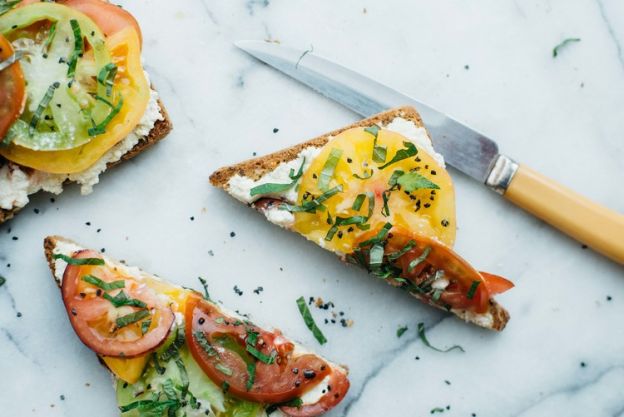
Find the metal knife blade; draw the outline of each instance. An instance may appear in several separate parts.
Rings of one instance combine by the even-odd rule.
[[[239,41],[234,44],[242,50],[319,92],[329,98],[366,117],[399,106],[412,105],[417,109],[429,131],[436,151],[442,154],[448,164],[483,183],[485,183],[499,157],[497,144],[492,140],[441,112],[421,102],[367,77],[321,57],[309,51],[298,50],[266,41]]]

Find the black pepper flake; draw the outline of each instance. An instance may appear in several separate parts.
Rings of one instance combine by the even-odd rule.
[[[88,221],[86,222],[85,223],[86,226],[90,226],[91,224],[92,223]]]
[[[417,162],[421,162],[421,161],[420,157],[416,157],[415,160]]]
[[[296,380],[294,384],[296,386],[294,387],[299,387],[301,384],[302,383],[298,380]]]
[[[71,313],[73,316],[77,316],[77,312],[75,308],[73,306],[71,309]]]
[[[584,366],[585,368],[587,364],[585,362],[581,362],[580,365],[580,366],[584,368]]]
[[[239,288],[236,284],[233,288],[234,292],[239,296],[242,296],[243,295],[243,291],[239,289]]]
[[[317,179],[318,178],[316,174],[314,172],[312,176],[313,176],[313,179]]]
[[[39,214],[40,210],[38,208],[34,208],[36,209],[33,209],[33,211],[35,214]]]
[[[21,312],[17,312],[16,316],[18,317],[16,318],[21,318],[22,317],[22,313]]]
[[[100,233],[102,229],[100,228],[99,228],[95,231],[98,233]]]
[[[257,288],[253,290],[254,293],[258,295],[264,290],[262,286],[261,286],[257,287]]]
[[[347,232],[353,232],[354,230],[354,229],[351,225],[347,230]]]
[[[104,253],[105,253],[105,248],[101,248],[101,252]]]
[[[607,301],[611,301],[612,300],[612,296],[608,295],[607,295],[606,299]]]
[[[195,219],[194,215],[193,217],[192,215],[190,218],[191,221],[194,221]]]
[[[347,158],[347,162],[350,163],[352,163],[352,159],[351,158]]]
[[[449,221],[447,219],[443,219],[441,222],[441,225],[444,227],[448,227],[449,225]]]
[[[199,324],[202,325],[205,323],[205,319],[202,317],[200,317],[198,321]]]
[[[428,208],[432,205],[429,203],[425,203],[424,206],[426,208]]]
[[[312,379],[316,377],[316,373],[314,370],[306,369],[303,372],[304,377],[307,379]]]
[[[586,249],[589,247],[587,245],[583,244],[582,247],[582,249]]]
[[[420,360],[420,358],[421,357],[417,356],[416,355],[415,360]]]
[[[279,132],[279,128],[273,128],[273,133],[278,133]]]
[[[59,397],[61,401],[64,401],[65,399],[65,397],[62,393]]]
[[[341,239],[342,239],[343,235],[343,233],[344,232],[340,231],[337,233],[338,238]]]
[[[233,230],[231,233],[230,231],[230,237],[232,237],[232,238],[236,236],[236,234]]]

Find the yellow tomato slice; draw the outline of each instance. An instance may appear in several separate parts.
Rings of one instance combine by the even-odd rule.
[[[118,66],[118,72],[114,82],[114,89],[117,97],[123,97],[123,105],[120,112],[113,118],[106,128],[106,132],[93,138],[89,143],[73,149],[61,151],[50,151],[44,152],[31,150],[14,144],[0,149],[0,155],[13,162],[45,172],[61,174],[67,174],[80,172],[90,167],[111,148],[122,140],[133,131],[141,119],[147,107],[150,96],[150,88],[141,64],[141,47],[139,37],[131,26],[106,39],[106,45],[111,55],[112,61]]]
[[[331,240],[326,239],[329,230],[337,217],[368,216],[370,200],[366,198],[358,211],[352,205],[359,195],[368,193],[374,197],[373,213],[366,223],[371,231],[379,231],[386,222],[403,227],[415,233],[436,239],[451,247],[455,239],[455,205],[453,183],[446,170],[421,148],[417,146],[417,154],[379,169],[384,164],[373,161],[374,135],[361,128],[353,128],[342,133],[328,143],[305,172],[298,190],[298,205],[302,204],[322,194],[318,186],[322,171],[332,151],[336,154],[342,152],[328,187],[342,186],[342,191],[323,202],[326,210],[317,210],[313,213],[295,212],[295,230],[328,249],[348,254],[367,232],[354,225],[341,225]],[[414,172],[437,185],[438,189],[425,188],[417,189],[409,193],[396,187],[391,191],[390,181],[396,171]],[[383,129],[378,132],[377,145],[386,148],[386,162],[390,162],[400,150],[405,149],[408,139],[397,133]],[[384,209],[384,193],[386,194],[388,211]],[[371,176],[365,179],[359,179],[354,176],[364,177]]]
[[[130,384],[134,384],[139,380],[150,357],[151,353],[145,355],[132,358],[125,358],[100,356],[102,360],[110,370],[122,380]]]

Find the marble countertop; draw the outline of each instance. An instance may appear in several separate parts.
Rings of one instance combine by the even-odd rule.
[[[339,263],[334,256],[266,222],[262,217],[208,184],[209,173],[223,165],[282,148],[358,119],[356,115],[241,53],[231,44],[238,39],[270,39],[327,56],[446,111],[497,140],[502,151],[603,204],[623,213],[624,107],[624,4],[617,0],[586,0],[370,1],[202,0],[184,1],[143,0],[122,2],[143,24],[145,64],[176,126],[168,139],[132,161],[103,175],[93,194],[85,198],[72,186],[52,203],[49,195],[38,195],[18,218],[0,227],[0,274],[8,280],[0,290],[0,415],[5,416],[117,417],[109,375],[74,335],[42,255],[41,241],[47,234],[62,234],[185,286],[199,287],[198,275],[208,279],[211,294],[230,308],[248,312],[258,323],[271,324],[330,358],[350,366],[352,387],[344,402],[328,415],[335,417],[390,416],[429,416],[439,406],[444,416],[624,416],[624,269],[548,227],[457,172],[451,171],[457,188],[458,236],[456,249],[480,268],[512,278],[517,287],[499,298],[513,316],[506,330],[499,334],[476,328],[425,306],[354,268]],[[323,298],[355,323],[350,328],[331,323],[331,310],[312,310],[330,342],[320,347],[300,318],[295,302],[299,296]],[[424,346],[416,332],[418,322],[425,322],[430,342],[441,347],[461,344],[466,352],[439,353]],[[581,37],[554,60],[551,49],[566,37]],[[395,336],[398,326],[409,326],[402,338]]]

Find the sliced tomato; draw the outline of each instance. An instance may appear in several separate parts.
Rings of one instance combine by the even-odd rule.
[[[92,19],[100,28],[107,37],[115,34],[128,27],[133,27],[139,37],[140,42],[142,45],[142,34],[137,20],[127,11],[119,6],[103,0],[59,0],[57,2],[75,9],[83,13]]]
[[[312,404],[305,404],[300,407],[285,406],[281,407],[281,410],[288,415],[292,417],[314,417],[322,414],[332,409],[341,401],[351,385],[345,373],[334,369],[329,378],[328,385],[324,392],[326,392],[319,399],[318,401]]]
[[[295,345],[282,336],[279,331],[268,332],[247,321],[242,321],[224,314],[218,307],[196,295],[191,295],[186,305],[186,333],[187,345],[194,358],[210,379],[220,386],[227,384],[229,393],[239,398],[251,401],[266,403],[280,403],[295,399],[318,384],[332,371],[332,367],[321,358],[313,354],[295,354]],[[253,384],[249,384],[251,376],[250,369],[255,368]],[[251,352],[255,348],[265,359],[259,361],[259,355]],[[337,391],[340,397],[344,396],[344,392]],[[255,343],[250,337],[256,337]]]
[[[170,308],[164,304],[155,292],[144,284],[131,277],[103,265],[91,266],[68,265],[64,272],[62,286],[63,300],[72,326],[83,343],[100,355],[128,358],[144,354],[158,347],[166,338],[174,321],[174,315]],[[134,299],[144,303],[145,307],[128,305],[116,308],[111,301],[104,298],[106,293],[111,297],[117,296],[122,290],[128,299]],[[125,285],[120,289],[105,290],[84,280],[85,275],[96,277],[104,282],[123,281]],[[138,321],[125,325],[120,325],[117,319],[141,311],[148,311],[147,316]],[[82,250],[73,254],[74,259],[95,258],[102,258],[97,252],[90,250]]]
[[[20,64],[17,62],[0,72],[0,141],[4,138],[9,128],[19,117],[23,110],[25,102],[25,83],[24,78]],[[9,41],[0,34],[0,62],[5,60],[12,56],[14,51]]]
[[[514,284],[503,278],[488,274],[485,277],[449,247],[434,239],[410,232],[404,229],[395,227],[390,231],[385,249],[385,255],[399,252],[410,243],[413,247],[393,262],[401,270],[400,277],[408,280],[414,284],[419,285],[430,279],[439,271],[443,272],[445,277],[449,282],[448,286],[441,292],[439,299],[435,300],[428,294],[421,294],[434,303],[456,309],[467,309],[481,314],[488,310],[491,296],[511,288]],[[410,263],[421,257],[422,261],[410,270]],[[367,237],[375,234],[378,232],[371,232]]]

